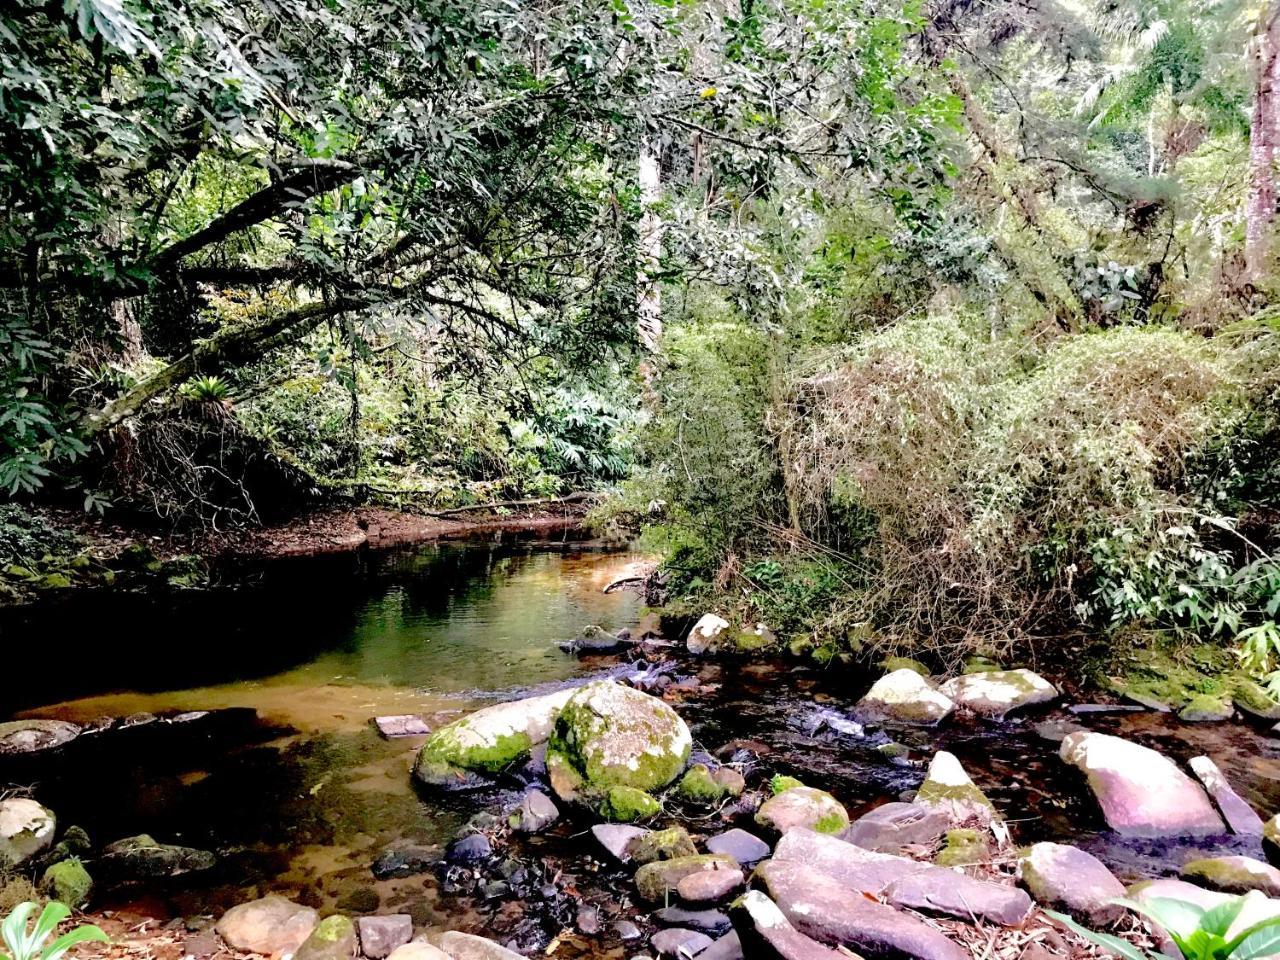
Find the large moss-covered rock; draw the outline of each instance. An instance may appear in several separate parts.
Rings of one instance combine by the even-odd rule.
[[[610,787],[599,805],[599,813],[610,821],[617,823],[633,823],[653,818],[661,812],[661,806],[654,796],[636,788],[620,785]]]
[[[359,944],[356,927],[350,918],[340,914],[336,914],[326,918],[318,923],[294,955],[294,960],[348,960],[357,954]]]
[[[633,861],[639,865],[696,855],[697,851],[692,839],[684,828],[678,825],[662,830],[655,830],[633,840],[626,850]]]
[[[955,756],[945,751],[938,751],[931,761],[926,778],[917,792],[915,803],[944,812],[954,824],[977,822],[985,825],[998,817],[991,802],[973,782]]]
[[[532,749],[549,738],[556,715],[577,691],[571,688],[556,693],[499,704],[479,710],[436,731],[421,748],[414,767],[414,775],[424,784],[447,789],[464,789],[486,785],[487,778],[528,757]]]
[[[1236,855],[1196,859],[1188,862],[1182,867],[1181,874],[1184,878],[1227,893],[1244,894],[1256,889],[1271,897],[1280,896],[1280,870],[1271,865],[1246,856]]]
[[[41,879],[40,891],[49,897],[74,908],[82,907],[87,903],[92,892],[93,882],[89,874],[79,859],[73,858],[56,863],[46,869]]]
[[[729,767],[720,767],[713,771],[704,764],[693,764],[681,779],[677,787],[677,792],[681,799],[691,803],[712,804],[731,797],[740,796],[745,788],[745,781],[741,774]]]
[[[556,719],[548,750],[548,768],[553,788],[562,799],[597,803],[619,787],[646,792],[664,788],[679,776],[688,760],[692,742],[688,727],[669,705],[658,699],[613,681],[597,681],[578,688],[563,706]]]

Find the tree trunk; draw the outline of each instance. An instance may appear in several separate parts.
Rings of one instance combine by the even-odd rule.
[[[638,229],[639,259],[637,273],[637,333],[640,344],[645,351],[652,354],[656,352],[662,335],[661,303],[660,287],[655,279],[661,255],[662,239],[662,226],[656,207],[661,198],[660,159],[657,143],[647,138],[640,149],[638,179],[643,210]]]
[[[1280,135],[1280,0],[1274,1],[1260,13],[1254,44],[1255,99],[1250,132],[1250,179],[1246,210],[1246,239],[1245,246],[1246,280],[1256,287],[1264,277],[1270,262],[1272,235],[1276,209],[1275,164]]]

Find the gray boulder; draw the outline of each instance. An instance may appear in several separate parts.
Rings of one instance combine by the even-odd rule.
[[[145,834],[116,841],[105,848],[98,861],[105,874],[118,881],[136,881],[169,878],[188,873],[211,869],[217,862],[216,856],[209,851],[183,846],[162,844]]]
[[[891,802],[875,808],[852,823],[840,838],[865,849],[887,853],[899,853],[906,847],[920,845],[930,846],[936,843],[951,826],[951,818],[947,812],[937,807],[918,803]]]
[[[771,797],[762,804],[755,816],[756,823],[783,835],[798,826],[830,834],[841,833],[849,824],[848,815],[844,807],[830,794],[824,791],[804,786],[794,786]]]
[[[229,946],[236,950],[265,955],[294,953],[309,936],[316,925],[318,917],[315,910],[301,906],[277,895],[269,896],[235,906],[226,912],[215,925],[215,930]]]
[[[730,626],[727,621],[713,613],[708,613],[701,617],[690,631],[686,639],[686,645],[689,653],[698,656],[717,653],[722,643],[727,641],[727,632]]]
[[[53,812],[32,799],[20,797],[11,797],[0,802],[0,869],[8,869],[20,866],[51,846],[56,829],[56,818]]]
[[[1002,719],[1010,712],[1054,700],[1060,695],[1054,686],[1038,674],[1026,669],[986,671],[966,674],[948,681],[941,686],[940,691],[960,708],[993,719]]]
[[[760,891],[752,890],[736,901],[730,913],[744,955],[755,960],[847,960],[844,954],[824,945],[795,929],[777,905]]]
[[[532,789],[525,793],[518,808],[509,818],[509,822],[513,829],[523,833],[537,833],[552,825],[559,817],[559,810],[551,799],[540,790]]]
[[[1263,822],[1260,816],[1241,798],[1215,763],[1208,756],[1197,756],[1188,763],[1190,767],[1216,805],[1231,831],[1239,835],[1261,837],[1263,833]]]
[[[356,923],[362,954],[371,960],[383,960],[398,948],[409,942],[412,936],[413,924],[411,916],[406,914],[359,917]]]

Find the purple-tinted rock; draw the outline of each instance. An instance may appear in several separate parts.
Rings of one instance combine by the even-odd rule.
[[[1109,826],[1123,836],[1148,837],[1200,836],[1225,833],[1225,826],[1202,788],[1161,753],[1117,737],[1091,732],[1077,732],[1065,737],[1060,748],[1060,758],[1085,773]]]
[[[692,910],[677,906],[670,906],[654,911],[653,918],[664,925],[693,928],[712,935],[722,935],[729,931],[732,925],[727,914],[714,909]]]
[[[1032,845],[1020,864],[1021,881],[1038,903],[1045,907],[1067,913],[1085,924],[1099,926],[1111,923],[1119,919],[1124,910],[1108,901],[1124,895],[1124,887],[1105,865],[1091,854],[1070,845],[1044,842]]]
[[[795,929],[777,905],[761,892],[752,890],[742,896],[732,907],[733,924],[741,942],[743,954],[755,960],[847,960],[845,954],[824,945]]]
[[[745,879],[741,870],[731,868],[707,871],[691,874],[683,878],[677,883],[676,890],[682,900],[693,903],[708,903],[720,901],[743,885]]]
[[[750,866],[769,856],[771,849],[766,842],[748,831],[736,827],[708,839],[705,846],[708,852],[729,855],[744,866]]]
[[[931,867],[929,869],[894,882],[885,891],[884,896],[891,904],[927,912],[935,912],[965,919],[975,916],[1007,926],[1019,925],[1033,909],[1031,899],[1023,890],[1007,885],[979,880],[945,868]]]
[[[405,913],[396,915],[368,916],[358,918],[356,924],[361,950],[364,956],[373,960],[382,960],[390,955],[393,950],[411,940],[413,926],[411,917]]]
[[[904,847],[912,845],[931,845],[937,842],[950,826],[950,818],[946,812],[938,808],[914,803],[892,802],[876,808],[859,818],[841,835],[842,839],[868,850],[886,853],[899,853]]]
[[[771,860],[758,867],[757,875],[774,901],[797,930],[824,943],[843,945],[868,958],[891,960],[967,960],[969,953],[938,931],[918,919],[847,888],[834,879],[797,863]]]
[[[377,717],[374,722],[380,734],[387,739],[393,739],[429,735],[432,731],[429,725],[418,715],[394,715]]]
[[[1189,761],[1190,767],[1215,803],[1232,832],[1241,835],[1261,837],[1263,833],[1263,820],[1236,792],[1213,760],[1206,756],[1198,756]]]

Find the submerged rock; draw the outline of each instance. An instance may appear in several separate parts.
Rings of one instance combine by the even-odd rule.
[[[1192,860],[1186,863],[1181,870],[1181,877],[1201,883],[1213,889],[1229,893],[1242,894],[1257,890],[1271,897],[1280,896],[1280,869],[1248,856],[1222,856]]]
[[[1123,836],[1154,837],[1209,835],[1225,832],[1224,825],[1201,787],[1167,758],[1153,750],[1114,736],[1090,732],[1076,732],[1062,740],[1060,758],[1085,773],[1109,826]]]
[[[307,938],[299,947],[294,955],[294,960],[348,960],[358,953],[359,943],[355,925],[348,916],[336,914],[326,918],[318,923]]]
[[[52,845],[56,827],[56,818],[53,812],[32,799],[19,797],[11,797],[0,802],[0,869],[13,868],[23,864]]]
[[[728,915],[718,910],[706,909],[694,910],[679,906],[668,906],[653,912],[653,916],[658,922],[669,925],[694,928],[714,936],[718,936],[727,933],[732,926]]]
[[[690,631],[686,639],[686,646],[690,654],[697,656],[717,653],[722,642],[728,639],[726,635],[730,623],[717,615],[710,612],[701,617]]]
[[[444,934],[440,941],[441,948],[453,960],[524,960],[521,955],[483,937],[450,930]]]
[[[921,725],[934,725],[948,717],[954,708],[953,701],[934,688],[928,680],[912,669],[902,668],[881,677],[858,703],[856,711],[860,718],[872,721],[885,721]]]
[[[318,918],[315,910],[294,903],[278,895],[269,896],[235,906],[226,912],[215,926],[215,930],[229,946],[236,950],[266,955],[294,953],[310,935],[317,923]]]
[[[756,960],[848,960],[843,953],[825,946],[794,928],[776,904],[760,891],[748,892],[733,905],[731,915],[744,955]]]
[[[212,852],[195,848],[159,843],[148,835],[143,834],[114,842],[106,847],[98,862],[110,877],[117,880],[136,881],[175,877],[186,873],[207,870],[216,865],[217,859]]]
[[[414,768],[414,776],[424,784],[445,789],[468,789],[486,785],[489,777],[528,757],[534,746],[548,739],[557,714],[577,691],[571,688],[555,693],[496,705],[479,710],[435,731],[419,751]]]
[[[915,799],[915,804],[940,811],[946,815],[953,824],[976,822],[986,825],[999,818],[992,803],[973,782],[954,755],[945,751],[938,751],[931,761],[926,778],[917,792]]]
[[[568,652],[579,653],[609,653],[634,645],[629,636],[625,637],[609,633],[596,625],[586,626],[578,637],[559,646]]]
[[[1024,669],[968,673],[948,681],[941,686],[940,691],[958,706],[981,715],[1001,720],[1010,712],[1057,699],[1059,692],[1052,684],[1034,672]]]
[[[687,725],[670,706],[657,698],[612,681],[595,681],[578,688],[564,703],[554,723],[547,761],[553,790],[564,800],[598,800],[607,796],[612,807],[619,806],[611,794],[617,788],[648,792],[667,786],[684,770],[693,744]]]
[[[846,946],[867,958],[926,960],[968,960],[968,952],[920,920],[847,888],[832,877],[795,862],[772,860],[762,865],[756,873],[765,890],[792,924],[801,932],[824,943]]]
[[[412,845],[398,845],[384,851],[371,866],[371,871],[377,879],[401,878],[426,872],[442,859],[441,851],[436,847],[431,847]]]
[[[755,815],[756,823],[784,835],[796,827],[812,829],[819,833],[832,834],[841,833],[849,824],[848,816],[844,807],[832,796],[824,791],[801,785],[783,790],[764,802]]]
[[[738,869],[739,865],[731,857],[715,854],[702,854],[661,861],[656,861],[640,867],[635,876],[635,882],[642,899],[659,902],[666,901],[670,895],[675,893],[680,881],[691,874],[703,871],[727,869]]]
[[[677,785],[677,792],[681,799],[693,803],[715,803],[728,798],[739,796],[745,788],[745,781],[741,774],[729,767],[718,767],[714,772],[703,763],[691,765]]]
[[[869,850],[887,853],[900,853],[906,846],[931,845],[937,842],[952,824],[949,813],[937,807],[919,803],[891,802],[876,808],[856,820],[840,837],[845,840]]]
[[[1232,832],[1240,835],[1261,837],[1263,832],[1263,820],[1236,792],[1216,764],[1208,756],[1198,756],[1188,762],[1192,771],[1200,781],[1214,802]]]
[[[1045,907],[1067,913],[1087,925],[1099,926],[1115,922],[1123,913],[1122,908],[1108,901],[1125,895],[1124,887],[1105,865],[1094,856],[1073,846],[1042,841],[1030,847],[1020,862],[1020,880],[1039,904]]]
[[[376,717],[374,723],[380,735],[387,739],[395,739],[429,735],[432,728],[418,715],[389,715]]]
[[[82,729],[79,725],[65,721],[38,719],[28,719],[0,723],[0,755],[32,753],[57,747],[73,740],[81,733]]]

